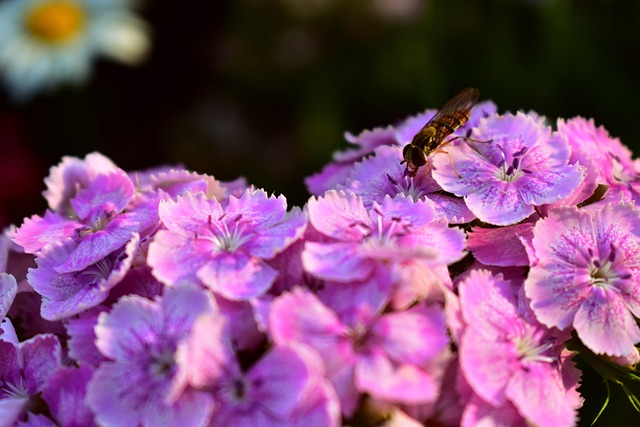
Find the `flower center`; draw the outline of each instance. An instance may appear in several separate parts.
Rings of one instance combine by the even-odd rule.
[[[526,154],[526,149],[523,148],[516,152],[512,154],[512,160],[509,164],[504,153],[504,148],[502,154],[502,159],[498,165],[499,170],[498,175],[498,179],[507,182],[511,182],[519,178],[525,174],[530,174],[531,171],[521,168],[521,161],[522,157]]]
[[[41,41],[53,44],[63,43],[74,39],[79,33],[85,22],[85,14],[82,8],[74,2],[59,0],[54,0],[39,4],[29,10],[25,20],[26,28],[30,34]]]
[[[402,194],[413,199],[415,201],[417,201],[427,194],[415,181],[415,179],[410,176],[404,176],[399,180],[394,179],[388,173],[387,176],[388,181],[392,186],[392,190],[389,194],[393,195],[398,194]]]
[[[242,222],[242,215],[240,214],[231,220],[231,226],[224,221],[226,214],[223,214],[216,222],[209,216],[209,228],[212,230],[213,236],[205,237],[212,241],[217,249],[222,251],[233,252],[235,251],[252,238],[251,232],[247,231],[245,226],[249,224]]]
[[[613,267],[613,264],[616,259],[616,248],[611,243],[609,254],[603,259],[596,259],[593,255],[593,251],[589,248],[589,253],[592,257],[589,267],[589,271],[591,279],[591,284],[605,288],[609,286],[614,280],[618,278],[618,275]]]
[[[523,325],[524,327],[517,336],[513,338],[517,353],[520,360],[531,362],[543,362],[552,363],[555,359],[545,354],[553,345],[552,343],[546,343],[540,342],[540,332],[528,325]]]
[[[150,372],[153,377],[163,379],[172,374],[174,370],[175,366],[174,356],[174,352],[168,349],[164,349],[164,350],[158,353],[152,355],[152,361],[150,367]]]
[[[109,257],[105,257],[94,264],[75,274],[76,280],[87,286],[95,286],[110,275],[112,268],[113,270],[114,262]]]

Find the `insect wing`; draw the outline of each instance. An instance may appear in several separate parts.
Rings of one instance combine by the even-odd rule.
[[[432,139],[439,143],[461,126],[468,120],[471,110],[477,101],[479,96],[479,89],[471,88],[466,88],[452,97],[423,128],[433,127],[437,133]]]

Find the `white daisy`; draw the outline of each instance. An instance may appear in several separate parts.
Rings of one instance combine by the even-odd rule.
[[[134,15],[128,0],[0,0],[0,74],[13,98],[24,100],[40,90],[49,90],[63,83],[79,83],[87,78],[93,58],[102,54],[125,63],[134,64],[142,60],[147,52],[149,41],[146,24]]]

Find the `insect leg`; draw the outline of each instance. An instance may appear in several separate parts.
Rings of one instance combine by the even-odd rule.
[[[456,170],[453,164],[452,159],[449,153],[449,152],[442,150],[439,149],[434,152],[435,153],[442,153],[447,154],[451,167],[454,172],[458,177],[458,178],[462,178],[461,176]]]

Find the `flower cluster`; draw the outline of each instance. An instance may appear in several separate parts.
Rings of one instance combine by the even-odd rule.
[[[0,360],[0,425],[202,426],[245,425],[303,426],[374,425],[576,425],[583,400],[577,390],[581,375],[566,341],[576,339],[606,362],[630,367],[640,360],[636,345],[640,339],[640,224],[638,164],[620,142],[582,117],[558,122],[555,131],[537,114],[499,114],[491,102],[477,105],[466,124],[430,158],[431,168],[405,174],[401,149],[435,112],[431,110],[396,125],[347,136],[358,147],[335,155],[334,162],[306,181],[312,196],[303,208],[288,207],[285,199],[248,185],[242,180],[222,183],[212,177],[172,167],[126,172],[98,153],[62,160],[45,180],[48,210],[6,230],[0,239]]]

